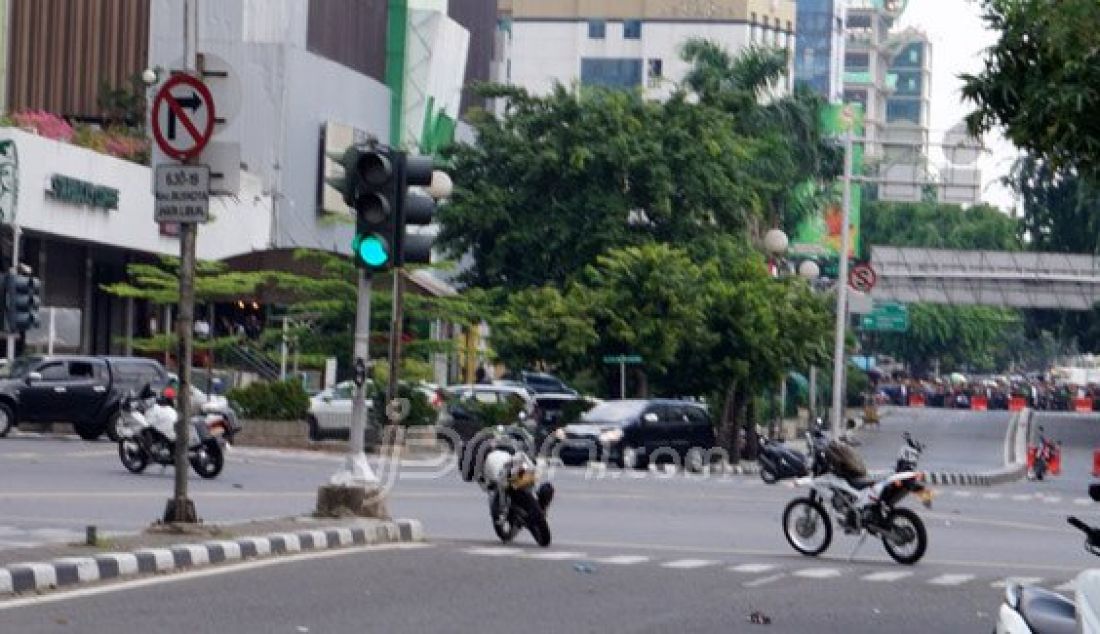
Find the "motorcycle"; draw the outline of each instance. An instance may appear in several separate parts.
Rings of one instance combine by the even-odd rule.
[[[122,420],[118,450],[121,463],[131,473],[141,473],[152,462],[165,466],[175,465],[176,423],[179,416],[173,404],[174,390],[168,387],[158,395],[147,385],[140,395],[125,399],[121,407]],[[191,418],[188,445],[188,460],[193,470],[204,479],[214,479],[223,470],[225,450],[240,426],[232,409],[227,406],[217,406],[212,411]]]
[[[820,427],[816,427],[805,434],[809,456],[788,447],[781,441],[760,436],[758,457],[759,471],[762,480],[768,484],[774,484],[781,480],[808,476],[816,465],[824,464],[819,454],[824,450],[827,439]]]
[[[899,450],[895,466],[895,473],[916,472],[919,459],[924,449],[924,445],[915,439],[907,431],[902,434],[903,442]],[[911,493],[917,496],[920,501],[926,508],[930,508],[935,494],[933,490],[925,485],[923,480],[908,480],[906,485]]]
[[[1033,468],[1033,477],[1037,480],[1042,481],[1048,470],[1050,463],[1058,459],[1060,450],[1056,444],[1043,438],[1036,450]]]
[[[534,448],[533,436],[520,424],[507,427],[499,426],[493,429],[489,437],[483,439],[474,449],[479,457],[480,468],[476,478],[479,485],[488,495],[490,515],[494,531],[503,543],[510,543],[520,531],[526,528],[540,547],[548,547],[551,542],[551,534],[546,515],[547,509],[553,498],[554,490],[549,482],[538,483],[537,465],[530,455]]]
[[[828,548],[832,540],[833,532],[830,510],[846,534],[860,534],[860,540],[852,552],[852,556],[869,536],[880,538],[889,556],[897,562],[906,565],[914,564],[922,558],[928,546],[927,532],[922,520],[912,509],[897,506],[906,495],[923,485],[924,474],[916,471],[902,471],[877,480],[868,478],[861,458],[851,448],[836,441],[830,441],[825,452],[826,467],[821,475],[809,476],[796,479],[796,485],[810,488],[809,495],[792,500],[785,508],[782,519],[785,537],[793,549],[806,556],[817,556]]]

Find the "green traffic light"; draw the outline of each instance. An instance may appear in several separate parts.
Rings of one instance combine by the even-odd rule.
[[[361,261],[365,264],[372,267],[381,267],[386,265],[390,259],[388,245],[384,239],[377,235],[357,236],[353,243],[353,249]]]

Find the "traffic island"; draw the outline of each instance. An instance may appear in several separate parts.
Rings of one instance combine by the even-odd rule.
[[[6,563],[0,564],[0,600],[27,593],[36,593],[111,580],[183,571],[212,565],[344,548],[390,544],[411,544],[425,541],[422,525],[416,520],[385,521],[364,519],[344,520],[319,520],[305,516],[235,525],[195,527],[188,530],[151,530],[135,535],[108,538],[95,545],[61,544],[11,552],[0,551]],[[26,559],[11,559],[19,555]]]
[[[315,513],[315,517],[332,518],[359,517],[381,519],[390,519],[382,489],[376,487],[330,484],[319,487]]]

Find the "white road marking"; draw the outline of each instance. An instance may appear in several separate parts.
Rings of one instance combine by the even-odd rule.
[[[769,571],[774,569],[777,567],[772,564],[753,564],[743,564],[735,566],[730,566],[729,571],[751,574],[756,574]]]
[[[864,575],[861,579],[865,581],[876,582],[894,582],[913,575],[913,572],[903,571],[884,571]]]
[[[1014,501],[1026,501],[1032,499],[1033,495],[1031,494],[1019,494],[1011,496]]]
[[[968,498],[972,496],[974,492],[970,491],[957,490],[952,493],[956,497]]]
[[[1074,498],[1073,504],[1085,506],[1090,505],[1093,503],[1091,499],[1087,498]]]
[[[1002,498],[1004,494],[998,493],[985,493],[982,498],[993,500]]]
[[[1048,496],[1043,499],[1044,503],[1053,504],[1061,502],[1062,498],[1058,496]]]
[[[673,569],[696,569],[715,565],[720,562],[714,560],[692,559],[684,559],[667,562],[660,565],[663,567]]]
[[[510,556],[522,554],[524,552],[521,548],[499,547],[483,547],[479,548],[471,548],[464,550],[468,554],[486,556]]]
[[[960,585],[975,579],[974,575],[966,574],[943,574],[928,581],[929,584],[935,585],[948,586]]]
[[[769,584],[782,579],[788,576],[784,573],[781,573],[756,579],[742,584],[745,587],[758,587]]]
[[[547,560],[557,560],[578,559],[582,559],[586,558],[586,554],[577,552],[555,551],[550,551],[548,552],[541,552],[531,553],[525,556],[530,559]]]
[[[990,584],[992,588],[1005,588],[1010,580],[1023,585],[1035,585],[1040,583],[1044,579],[1041,577],[1009,577],[1009,578],[996,581]]]
[[[598,563],[614,565],[633,565],[650,561],[650,557],[637,555],[620,555],[616,556],[598,558],[594,560]]]
[[[841,571],[833,568],[810,568],[793,572],[794,576],[816,579],[824,579],[838,577],[841,575]]]

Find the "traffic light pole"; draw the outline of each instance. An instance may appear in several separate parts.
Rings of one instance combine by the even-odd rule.
[[[331,484],[346,487],[363,487],[377,484],[378,480],[366,459],[364,452],[367,408],[365,383],[369,358],[371,295],[371,273],[365,269],[359,268],[356,320],[352,361],[357,370],[352,408],[352,418],[350,426],[348,449],[343,467],[330,478]]]
[[[17,276],[20,260],[21,229],[17,223],[13,221],[12,225],[13,235],[13,242],[12,257],[10,273]],[[6,336],[6,354],[9,367],[14,363],[15,357],[18,334],[13,331],[9,324],[6,329],[9,331]]]
[[[393,284],[389,356],[389,364],[388,383],[386,395],[386,417],[389,424],[396,425],[400,418],[399,408],[394,404],[399,397],[398,391],[403,315],[404,284],[402,267],[396,265],[393,269]],[[392,430],[396,435],[396,430]]]

